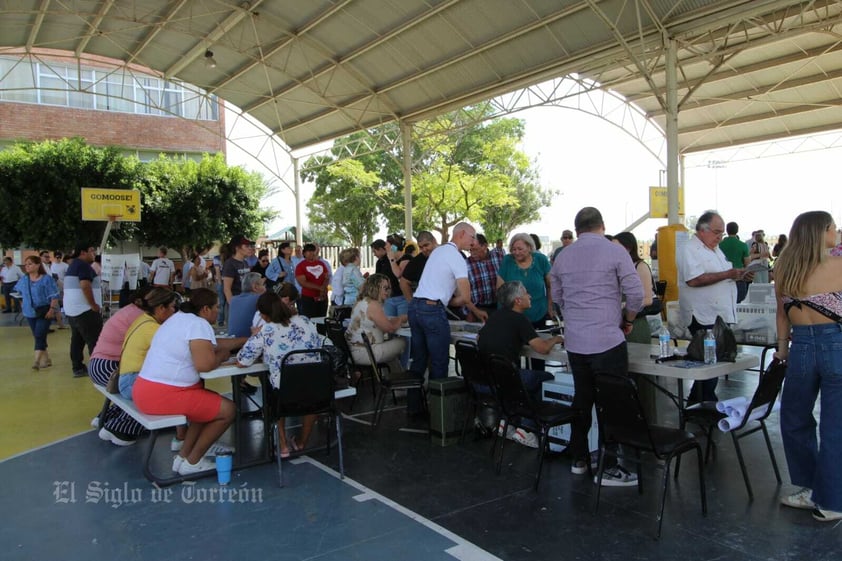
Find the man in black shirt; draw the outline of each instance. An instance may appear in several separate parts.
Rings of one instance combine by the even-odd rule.
[[[411,259],[404,269],[399,281],[400,289],[407,302],[411,301],[412,297],[420,279],[429,256],[438,245],[436,240],[432,233],[427,231],[420,231],[417,238],[419,253]]]
[[[522,349],[525,344],[538,353],[547,354],[555,344],[563,344],[562,336],[555,336],[544,339],[538,336],[530,320],[522,313],[531,306],[531,298],[521,281],[512,281],[503,284],[497,291],[497,300],[501,307],[496,313],[489,315],[478,336],[478,351],[482,356],[497,355],[505,357],[520,366]],[[540,400],[542,382],[553,379],[553,375],[543,371],[520,369],[520,374],[524,387],[534,400]],[[537,447],[539,442],[536,436],[521,429],[514,429],[510,426],[506,436],[511,439],[526,446]],[[490,392],[489,388],[477,386],[475,390],[479,393]]]
[[[400,275],[400,270],[397,263],[397,252],[392,248],[388,248],[386,242],[381,239],[377,239],[370,246],[378,259],[375,266],[375,272],[384,275],[389,279],[391,287],[390,297],[385,300],[383,304],[384,311],[387,317],[396,317],[408,314],[408,303],[402,294],[398,280],[398,275]]]

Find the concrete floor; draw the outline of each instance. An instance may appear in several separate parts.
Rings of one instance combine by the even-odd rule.
[[[630,488],[603,489],[599,514],[592,515],[594,485],[583,476],[571,476],[568,456],[554,453],[547,458],[539,492],[532,491],[535,451],[509,442],[501,476],[496,474],[488,453],[490,441],[470,436],[464,444],[445,447],[433,445],[426,434],[400,429],[424,427],[409,424],[401,407],[388,410],[376,432],[367,425],[372,395],[365,387],[345,424],[345,481],[339,481],[337,452],[318,451],[285,464],[286,487],[278,488],[276,466],[269,464],[236,472],[224,500],[215,481],[208,479],[159,491],[141,475],[142,443],[122,449],[100,440],[88,424],[101,406],[100,396],[86,379],[72,379],[67,356],[68,331],[49,334],[54,367],[37,373],[30,370],[32,341],[28,328],[0,327],[0,459],[0,508],[5,520],[0,529],[3,559],[187,559],[357,559],[361,560],[502,559],[509,561],[576,559],[655,559],[836,560],[842,551],[839,525],[813,522],[809,512],[779,507],[778,495],[789,489],[776,415],[770,426],[785,485],[778,488],[760,434],[743,440],[756,497],[749,502],[730,440],[719,434],[716,458],[704,467],[708,485],[708,517],[701,516],[695,461],[683,462],[680,476],[668,493],[662,539],[654,540],[659,471],[643,471],[644,495]],[[740,373],[721,383],[719,396],[750,395],[756,383],[756,373]],[[158,461],[167,463],[169,453],[159,446]]]

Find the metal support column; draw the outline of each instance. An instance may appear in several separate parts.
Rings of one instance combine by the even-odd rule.
[[[295,233],[296,245],[300,247],[303,243],[303,238],[301,212],[300,180],[299,165],[299,160],[296,156],[291,159],[293,164],[294,182],[295,210],[296,212],[296,231]]]
[[[412,125],[402,121],[400,124],[402,141],[403,159],[404,193],[405,217],[405,225],[404,234],[407,239],[414,239],[412,212],[412,141],[411,137],[412,129]]]
[[[679,214],[678,195],[679,181],[678,128],[677,64],[677,56],[676,41],[672,38],[665,36],[666,56],[665,72],[666,76],[666,130],[667,154],[668,224],[680,224]]]

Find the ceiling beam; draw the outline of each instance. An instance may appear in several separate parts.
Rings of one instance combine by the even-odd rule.
[[[232,13],[216,26],[209,34],[180,56],[177,62],[166,69],[163,73],[165,78],[169,79],[176,76],[189,65],[193,63],[196,59],[203,58],[206,51],[223,37],[234,27],[251,14],[252,10],[256,9],[265,0],[251,0],[251,2],[243,2],[238,6],[232,6]]]
[[[763,96],[774,92],[778,92],[796,88],[806,85],[842,78],[842,69],[815,74],[796,79],[781,81],[723,95],[695,98],[682,107],[682,111],[686,112],[735,101],[751,101],[761,103],[775,103],[775,101],[764,99]],[[663,115],[663,110],[657,109],[647,113],[652,117],[659,117]]]
[[[140,55],[153,41],[164,28],[186,4],[189,0],[180,0],[172,4],[160,23],[149,26],[150,30],[144,38],[135,45],[132,49],[128,51],[126,62],[129,64],[134,63]]]
[[[287,34],[276,42],[265,51],[261,50],[260,56],[237,69],[229,76],[207,91],[214,94],[216,90],[224,88],[255,68],[266,65],[268,59],[282,50],[324,21],[345,7],[345,6],[353,0],[346,0],[331,6],[326,10],[317,15],[298,29],[296,32]]]
[[[99,27],[106,15],[114,4],[114,0],[106,0],[100,7],[92,22],[90,22],[88,31],[81,39],[76,46],[74,54],[78,58],[84,53],[87,46],[93,37],[100,34]]]
[[[50,2],[50,0],[41,0],[37,13],[36,13],[34,21],[26,42],[26,52],[30,52],[34,46],[44,21]]]
[[[467,59],[483,55],[486,51],[554,22],[562,18],[587,8],[585,4],[578,4],[558,11],[547,17],[513,30],[506,34],[495,37],[478,46],[473,47],[418,72],[406,75],[388,84],[377,87],[375,93],[358,96],[345,101],[341,106],[345,107],[350,104],[358,103],[372,96],[380,97],[393,90],[409,84],[433,73],[438,72]],[[288,127],[284,127],[284,130],[305,126],[314,119],[309,116],[299,123]],[[256,109],[272,100],[268,99],[253,105],[250,110]],[[319,112],[315,118],[322,118],[332,112]],[[282,91],[279,95],[284,95]]]
[[[711,121],[710,123],[687,127],[681,127],[679,131],[679,135],[698,133],[729,127],[744,125],[766,120],[795,115],[829,108],[842,106],[842,101],[837,97],[823,101],[819,101],[808,104],[793,105],[783,109],[754,114],[728,118],[721,121]],[[839,127],[838,121],[835,127]],[[770,103],[768,102],[758,102],[761,103]]]

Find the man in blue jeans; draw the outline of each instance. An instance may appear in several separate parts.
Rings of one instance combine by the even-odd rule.
[[[411,332],[411,365],[409,371],[422,379],[429,362],[429,379],[447,378],[448,369],[450,338],[450,328],[445,309],[447,305],[466,306],[480,321],[485,321],[487,314],[475,306],[471,300],[467,264],[461,251],[470,250],[476,242],[476,234],[473,227],[463,222],[454,227],[451,241],[436,248],[428,259],[413,298],[409,305],[408,313]],[[421,414],[420,390],[409,390],[407,394],[407,412],[411,417]]]

